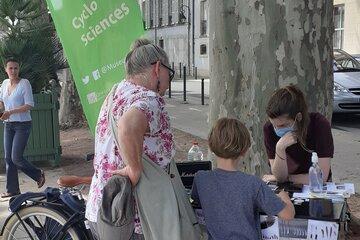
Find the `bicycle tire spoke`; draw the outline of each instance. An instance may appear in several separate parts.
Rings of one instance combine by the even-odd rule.
[[[24,239],[45,240],[49,240],[53,239],[56,233],[62,228],[64,223],[64,219],[59,221],[55,216],[57,216],[54,211],[52,214],[50,209],[48,214],[46,211],[42,212],[37,212],[29,213],[28,215],[21,217],[22,223],[19,221],[15,222],[11,229],[5,228],[10,238],[5,238],[12,240]],[[63,235],[63,240],[72,240],[74,236],[78,236],[74,232],[70,233],[68,229]]]

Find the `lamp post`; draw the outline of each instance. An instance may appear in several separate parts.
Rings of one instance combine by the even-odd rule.
[[[157,45],[157,24],[158,14],[157,10],[158,6],[157,4],[157,0],[154,1],[155,7],[154,5],[155,9],[154,10],[155,12],[154,25],[155,45]]]
[[[187,60],[188,72],[190,76],[190,62],[191,64],[190,55],[190,27],[191,23],[190,21],[191,17],[190,8],[190,0],[188,0],[188,5],[181,4],[182,12],[182,17],[185,18],[184,13],[184,8],[187,8],[187,34],[188,32],[187,41],[188,44],[187,49]]]
[[[194,71],[195,69],[195,0],[192,0],[192,24],[193,22],[192,27],[192,67],[193,71]],[[194,72],[193,73],[194,76]]]

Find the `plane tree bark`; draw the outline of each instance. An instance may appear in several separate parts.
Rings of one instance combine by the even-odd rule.
[[[294,84],[300,87],[305,93],[311,111],[319,111],[330,119],[332,112],[333,90],[332,60],[333,6],[332,1],[322,0],[243,0],[221,1],[210,0],[209,12],[210,64],[210,103],[209,124],[211,125],[219,118],[224,116],[238,118],[250,129],[252,146],[247,156],[238,168],[247,172],[260,175],[268,171],[267,158],[264,150],[262,127],[267,119],[265,111],[267,101],[274,90],[285,85]]]

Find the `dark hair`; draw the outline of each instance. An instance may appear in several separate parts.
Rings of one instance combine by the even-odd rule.
[[[305,143],[307,132],[307,128],[310,120],[309,119],[308,107],[303,93],[299,88],[293,85],[290,85],[279,89],[274,92],[269,101],[266,110],[266,112],[269,118],[272,119],[282,116],[285,116],[294,120],[295,120],[297,129],[297,135],[301,143],[305,145]],[[301,113],[302,119],[296,119],[297,113]]]
[[[211,131],[208,138],[208,143],[211,150],[216,156],[221,157],[227,159],[236,159],[247,151],[251,145],[249,132],[243,123],[236,119],[225,118],[221,118],[216,122]]]
[[[20,64],[20,63],[17,59],[13,57],[11,57],[7,58],[4,62],[4,66],[6,67],[7,65],[7,63],[12,62],[16,62],[14,63]]]

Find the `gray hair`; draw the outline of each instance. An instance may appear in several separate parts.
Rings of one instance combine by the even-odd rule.
[[[169,65],[169,60],[167,55],[165,51],[160,47],[153,44],[147,39],[137,39],[133,44],[130,51],[127,55],[125,59],[125,68],[127,77],[130,77],[138,75],[144,75],[152,63],[159,61],[164,64]]]

